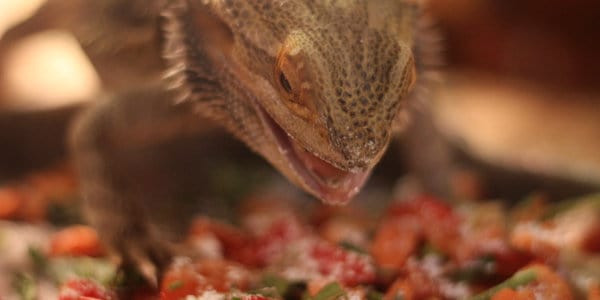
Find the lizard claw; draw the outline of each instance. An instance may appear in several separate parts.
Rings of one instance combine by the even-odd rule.
[[[154,263],[149,256],[150,253],[144,253],[144,250],[139,248],[131,248],[129,254],[131,262],[135,268],[142,276],[152,288],[158,288],[159,276],[157,267]]]
[[[117,264],[121,270],[132,269],[139,273],[148,285],[157,290],[163,274],[173,258],[173,251],[167,243],[156,240],[143,235],[137,235],[134,237],[123,238],[116,243],[112,243],[111,251],[112,255],[111,260]]]

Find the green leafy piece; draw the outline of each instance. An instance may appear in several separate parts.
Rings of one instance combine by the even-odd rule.
[[[184,285],[183,281],[179,280],[171,282],[167,288],[169,291],[173,291],[178,289],[182,287]]]
[[[345,240],[344,240],[340,242],[339,243],[338,245],[346,250],[359,253],[360,254],[368,254],[368,252],[364,249],[349,241]]]
[[[29,274],[23,273],[16,273],[13,282],[13,288],[17,294],[23,300],[37,300],[37,287],[35,279]]]
[[[373,290],[369,290],[366,295],[366,299],[369,300],[383,300],[384,296],[383,294],[377,291]]]
[[[537,200],[543,200],[544,198],[543,194],[542,194],[535,192],[528,195],[527,195],[516,203],[511,209],[513,211],[517,211],[531,209],[532,205],[534,205]]]
[[[306,290],[306,283],[301,281],[295,282],[290,281],[276,274],[271,273],[267,273],[263,275],[257,288],[252,291],[253,294],[257,294],[268,297],[272,298],[295,299],[302,299],[302,296]]]
[[[419,255],[421,258],[425,257],[429,255],[434,255],[438,256],[442,258],[446,258],[448,256],[447,255],[430,243],[427,242],[421,247]]]
[[[484,255],[473,261],[473,262],[462,268],[457,270],[449,276],[455,281],[475,282],[479,280],[484,280],[490,276],[494,276],[496,267],[496,261],[494,256],[490,255]]]
[[[263,288],[259,288],[248,291],[249,294],[262,296],[270,298],[272,298],[281,299],[279,298],[288,299],[286,298],[281,296],[274,287],[261,287]]]
[[[50,223],[57,226],[64,226],[76,224],[82,224],[84,219],[81,215],[81,210],[78,199],[71,199],[67,201],[55,202],[50,203],[47,210],[47,218]]]
[[[269,273],[264,275],[261,281],[260,286],[263,287],[274,287],[279,296],[280,295],[284,295],[287,291],[290,286],[291,283],[286,279],[282,277],[275,274]]]
[[[28,249],[28,254],[36,270],[40,272],[46,269],[46,268],[48,264],[48,259],[40,248],[35,246],[30,246]]]
[[[471,298],[470,300],[489,300],[496,293],[501,290],[505,288],[509,288],[514,289],[520,286],[525,285],[537,279],[537,275],[534,269],[526,269],[516,273],[511,277],[505,281],[477,295]]]
[[[60,283],[72,278],[77,277],[92,279],[104,285],[108,285],[116,280],[117,272],[117,268],[106,260],[86,257],[67,257],[65,258],[55,258],[48,261],[48,268],[47,268],[49,277]]]
[[[346,291],[336,282],[333,282],[328,284],[319,291],[314,297],[310,298],[310,300],[333,300],[338,299],[346,295]]]

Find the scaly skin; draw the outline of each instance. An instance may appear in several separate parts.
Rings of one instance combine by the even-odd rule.
[[[147,196],[136,195],[136,176],[127,171],[128,159],[137,155],[122,155],[206,126],[206,121],[197,115],[214,120],[266,159],[292,182],[326,203],[343,204],[350,200],[360,189],[389,144],[393,126],[406,106],[406,98],[415,81],[414,34],[418,8],[414,0],[145,0],[51,0],[31,19],[5,35],[6,45],[43,27],[65,29],[73,32],[96,67],[108,93],[79,117],[71,134],[71,146],[80,176],[85,211],[90,223],[96,227],[110,250],[125,263],[134,264],[151,282],[170,259],[171,249],[160,240],[153,225]]]
[[[374,166],[382,156],[389,142],[394,120],[405,103],[404,99],[416,79],[412,49],[417,7],[413,2],[388,0],[364,1],[299,1],[172,1],[163,14],[167,21],[164,28],[166,40],[165,57],[170,66],[169,76],[175,89],[181,92],[179,99],[193,102],[198,112],[215,119],[265,158],[291,181],[327,203],[344,204],[359,191]]]

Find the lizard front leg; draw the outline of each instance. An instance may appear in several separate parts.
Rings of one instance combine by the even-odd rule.
[[[140,182],[144,175],[140,165],[135,163],[140,151],[183,134],[189,134],[199,127],[199,118],[181,106],[172,106],[168,100],[172,95],[164,91],[161,86],[155,85],[107,97],[83,113],[76,122],[71,134],[71,147],[80,178],[85,214],[89,222],[97,228],[109,251],[125,265],[133,265],[152,283],[156,283],[157,276],[170,261],[172,250],[153,224],[150,216],[149,195]],[[152,199],[156,201],[167,201],[167,199]]]

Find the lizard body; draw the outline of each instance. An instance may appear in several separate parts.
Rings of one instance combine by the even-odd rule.
[[[205,126],[207,118],[222,126],[262,156],[291,181],[311,194],[327,203],[344,204],[358,193],[389,144],[393,126],[406,106],[406,99],[415,81],[415,26],[418,15],[418,6],[415,1],[403,0],[181,0],[123,1],[49,0],[49,13],[39,12],[37,21],[74,32],[111,93],[80,115],[72,131],[71,146],[81,178],[81,187],[88,219],[96,227],[107,245],[125,261],[134,264],[151,279],[170,258],[169,247],[158,241],[142,200],[131,197],[130,176],[123,169],[123,152]],[[72,8],[85,12],[71,20],[52,20],[52,9],[57,10]],[[7,34],[8,39],[32,32],[26,24]],[[97,32],[89,28],[103,28]]]

